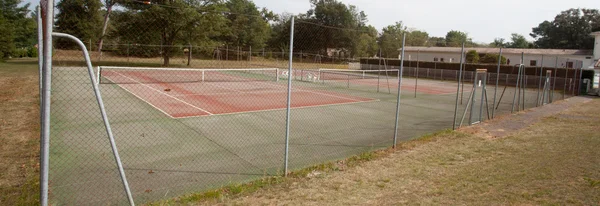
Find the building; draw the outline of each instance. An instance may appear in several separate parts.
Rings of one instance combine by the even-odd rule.
[[[589,66],[594,64],[592,50],[573,50],[551,49],[520,49],[504,48],[501,55],[507,58],[507,64],[513,65],[521,63],[521,55],[524,54],[524,64],[527,66],[542,66],[542,62],[544,67],[553,67],[555,66],[572,68],[579,67],[588,68]],[[418,61],[439,62],[459,62],[461,57],[461,48],[453,47],[406,47],[405,52],[406,60]],[[490,54],[499,54],[499,48],[465,48],[465,53],[474,49],[479,55]]]
[[[600,58],[600,31],[590,34],[595,37],[595,43],[594,50],[574,50],[552,49],[527,49],[503,48],[503,55],[507,60],[507,64],[513,65],[521,63],[521,54],[524,53],[524,60],[523,64],[527,66],[536,66],[553,67],[556,65],[559,67],[576,68],[593,69],[595,64]],[[460,62],[461,54],[461,48],[455,47],[405,47],[405,58],[410,61],[443,62]],[[475,50],[479,55],[490,54],[499,54],[499,48],[465,48],[465,53],[471,50]]]

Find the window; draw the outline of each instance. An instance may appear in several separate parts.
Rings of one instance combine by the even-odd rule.
[[[567,62],[566,64],[567,68],[573,68],[573,62]]]
[[[440,61],[443,62],[444,62],[444,58],[441,58]]]
[[[530,62],[530,66],[537,66],[537,60],[531,60]]]
[[[434,62],[437,62],[438,60],[438,58],[436,57],[434,57]]]

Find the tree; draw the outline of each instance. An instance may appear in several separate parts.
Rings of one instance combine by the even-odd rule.
[[[275,17],[271,11],[264,9],[261,12],[254,3],[248,0],[228,0],[225,4],[229,11],[225,16],[229,21],[226,27],[229,30],[223,35],[224,41],[235,46],[247,47],[251,46],[255,48],[260,48],[264,47],[270,35],[271,29],[268,22],[274,19]]]
[[[479,57],[480,59],[479,55],[476,50],[471,50],[467,52],[465,58],[467,63],[478,63],[479,61]]]
[[[427,43],[429,39],[429,34],[426,32],[418,30],[413,30],[415,29],[408,31],[406,38],[406,45],[411,46],[425,46]]]
[[[0,61],[1,61],[5,58],[3,57],[10,55],[10,53],[14,50],[13,33],[12,27],[4,17],[3,15],[0,15]]]
[[[506,47],[507,43],[506,43],[504,38],[495,38],[493,42],[489,44],[491,45],[489,46],[496,47]]]
[[[121,44],[134,43],[161,45],[161,47],[143,48],[138,48],[136,55],[146,56],[148,57],[159,54],[163,57],[163,66],[170,66],[170,58],[181,48],[173,46],[176,44],[193,44],[205,45],[208,49],[219,44],[215,40],[221,33],[227,21],[221,13],[225,10],[224,6],[220,0],[203,0],[191,2],[186,2],[182,0],[153,0],[149,6],[143,6],[132,4],[126,6],[127,10],[114,16],[119,18],[117,28],[114,37],[123,43]],[[135,36],[130,32],[135,30]],[[155,52],[158,48],[159,52]]]
[[[463,42],[468,46],[468,44],[472,43],[472,40],[469,38],[467,33],[459,31],[452,30],[448,32],[445,38],[446,42],[446,46],[451,47],[461,47]]]
[[[0,0],[0,60],[4,57],[10,56],[15,53],[17,48],[21,50],[27,50],[27,47],[33,47],[36,41],[36,25],[35,20],[28,15],[30,13],[28,9],[29,4],[25,4],[19,7],[21,0]]]
[[[322,54],[331,49],[350,53],[350,56],[356,56],[360,37],[364,33],[369,33],[369,29],[366,24],[367,18],[366,14],[353,5],[346,5],[340,1],[336,0],[310,0],[311,5],[311,9],[304,14],[298,15],[296,19],[294,41],[294,49]],[[278,41],[276,45],[287,45],[285,41]],[[276,38],[280,40],[284,39]]]
[[[99,37],[98,48],[99,55],[102,56],[102,51],[104,39],[108,27],[110,16],[113,10],[113,8],[117,3],[120,0],[104,0],[105,11],[102,29]]]
[[[511,34],[511,42],[507,43],[507,47],[510,48],[528,48],[530,47],[530,43],[528,42],[524,36],[516,33],[512,33],[514,34]]]
[[[426,46],[445,47],[446,45],[446,39],[443,37],[430,37],[428,41],[426,45]]]
[[[403,34],[407,32],[407,28],[403,24],[401,21],[386,27],[382,29],[382,32],[379,38],[379,45],[382,51],[383,56],[388,58],[393,57],[398,57],[399,53],[398,49],[399,50],[402,46]]]
[[[499,55],[497,54],[492,54],[488,53],[479,59],[479,63],[490,64],[497,64],[498,62]],[[501,64],[505,64],[507,63],[507,59],[503,56],[501,58]]]
[[[596,9],[569,9],[560,13],[551,21],[545,21],[533,28],[530,36],[535,39],[534,44],[535,47],[544,48],[569,49],[593,49],[594,39],[589,34],[596,28],[600,28],[600,12]]]
[[[375,55],[378,51],[379,47],[377,44],[377,37],[378,33],[377,31],[374,27],[370,26],[369,26],[367,30],[367,31],[361,33],[359,37],[356,45],[355,52],[354,56],[359,57],[370,57]]]
[[[57,6],[58,12],[55,23],[56,31],[73,35],[74,36],[85,42],[90,41],[96,42],[99,38],[101,19],[100,9],[102,4],[99,0],[63,0],[58,2]],[[77,46],[73,42],[61,38],[57,40],[56,48],[72,48]]]

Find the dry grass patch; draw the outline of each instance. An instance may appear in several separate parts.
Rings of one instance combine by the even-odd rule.
[[[559,114],[548,117],[540,117],[541,121],[503,138],[495,139],[482,138],[476,135],[458,132],[446,132],[417,141],[404,143],[398,151],[385,153],[382,158],[375,158],[371,161],[362,162],[339,172],[325,172],[306,178],[297,179],[264,187],[252,193],[201,200],[194,202],[167,202],[162,204],[181,204],[204,205],[218,204],[229,205],[369,205],[414,204],[454,205],[458,204],[481,205],[513,204],[520,205],[537,205],[541,204],[562,205],[600,205],[600,133],[600,113],[594,112],[600,105],[600,98],[590,102],[577,105]]]
[[[39,200],[39,182],[38,178],[39,174],[39,97],[37,67],[37,61],[34,59],[26,60],[13,60],[6,63],[0,63],[0,99],[0,205],[29,205],[36,204]]]

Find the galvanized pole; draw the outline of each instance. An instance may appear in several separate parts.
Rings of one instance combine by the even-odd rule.
[[[291,76],[292,70],[292,66],[294,36],[294,32],[295,18],[294,16],[291,17],[290,36],[290,44],[289,46],[290,50],[289,54],[288,77],[288,84],[286,114],[286,130],[285,143],[284,166],[284,176],[287,176],[288,172],[289,149],[290,129],[290,122],[291,104],[292,80]]]
[[[566,83],[568,76],[568,67],[567,65],[569,61],[569,59],[567,59],[565,63],[565,73],[564,82],[562,99],[564,100],[565,99],[565,95],[567,91],[566,92],[567,86],[567,81]]]
[[[396,117],[395,115],[395,119],[394,136],[393,144],[393,148],[396,148],[397,142],[398,128],[399,116],[400,106],[401,94],[401,90],[403,78],[402,78],[404,66],[403,65],[405,50],[405,45],[406,33],[403,34],[402,48],[400,66],[398,85],[397,94]]]
[[[455,107],[453,123],[453,130],[456,130],[456,119],[458,108],[458,104],[460,89],[460,84],[462,79],[462,75],[464,59],[464,47],[465,43],[463,42],[462,44],[461,55],[459,71],[458,80],[457,91],[455,103]]]
[[[543,66],[544,62],[544,55],[542,55],[541,65],[540,69],[538,89],[536,102],[536,106],[539,106],[540,105],[539,101],[540,97],[540,91],[542,88],[541,89],[542,83],[542,76],[544,65]],[[543,103],[542,104],[543,106]]]
[[[416,72],[415,87],[415,93],[414,95],[416,99],[417,96],[418,80],[419,74],[419,62],[420,48],[417,53],[417,61]]]
[[[48,185],[49,163],[50,126],[51,85],[52,51],[52,34],[54,22],[54,0],[45,0],[46,4],[40,6],[44,7],[42,15],[46,15],[43,19],[43,55],[43,66],[42,70],[43,74],[42,81],[42,101],[41,99],[42,107],[41,115],[42,119],[41,121],[40,142],[40,162],[40,204],[43,206],[48,206]]]
[[[549,102],[553,102],[554,98],[555,88],[557,76],[558,59],[558,55],[556,58],[554,70],[554,77],[552,85],[552,91],[551,95],[550,100]]]
[[[581,62],[580,70],[579,74],[579,78],[578,81],[581,81],[582,80],[582,76],[583,62]],[[578,85],[578,94],[576,95],[580,95],[581,93],[581,82],[579,82]]]
[[[502,48],[500,48],[498,59],[497,72],[496,79],[497,77],[496,82],[493,101],[492,115],[492,119],[494,119],[495,115],[496,101],[497,91],[499,84],[499,78],[500,74],[499,74],[501,66],[502,54]]]
[[[518,65],[518,71],[516,84],[515,88],[515,92],[514,94],[512,106],[511,113],[514,113],[515,107],[515,103],[519,104],[519,102],[516,102],[518,96],[519,97],[521,96],[517,93],[521,91],[520,90],[519,87],[521,79],[520,80],[521,76],[522,68],[521,70],[522,65]],[[518,104],[517,107],[519,106]]]

